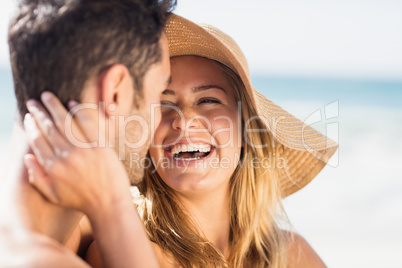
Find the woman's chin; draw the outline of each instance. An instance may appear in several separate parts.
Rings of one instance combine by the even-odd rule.
[[[219,182],[212,176],[198,170],[193,170],[189,169],[184,173],[177,172],[179,173],[171,173],[165,177],[169,179],[163,179],[166,184],[176,192],[186,195],[188,194],[203,193],[211,190],[215,188],[215,184],[219,184]]]

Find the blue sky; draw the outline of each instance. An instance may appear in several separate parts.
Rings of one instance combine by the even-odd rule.
[[[285,1],[261,0],[250,0],[246,2],[238,0],[184,0],[180,1],[176,12],[196,22],[206,22],[214,25],[231,35],[239,44],[248,58],[251,70],[255,74],[286,75],[330,77],[347,77],[393,79],[402,80],[402,17],[399,13],[402,9],[402,0],[289,0]],[[8,21],[15,5],[15,0],[2,0],[0,4],[0,67],[8,67],[8,51],[6,40]]]

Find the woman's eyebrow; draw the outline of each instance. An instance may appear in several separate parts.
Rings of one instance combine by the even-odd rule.
[[[222,91],[227,95],[227,93],[225,89],[217,85],[202,85],[204,86],[199,86],[192,88],[192,91],[195,93],[202,91],[205,91],[211,89],[218,89]],[[162,93],[162,95],[175,95],[175,92],[173,90],[169,89],[165,89]]]
[[[175,95],[175,92],[174,91],[169,89],[165,89],[162,93],[162,95]]]
[[[193,88],[192,90],[194,93],[207,90],[212,89],[217,89],[222,90],[227,96],[227,93],[225,89],[217,85],[204,85],[202,86],[198,86]]]

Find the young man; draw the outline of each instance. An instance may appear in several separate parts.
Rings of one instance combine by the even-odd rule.
[[[138,115],[150,124],[150,103],[159,103],[159,95],[165,88],[170,78],[169,58],[166,38],[163,33],[163,28],[167,15],[175,5],[174,1],[108,0],[64,0],[60,1],[46,0],[27,0],[20,3],[17,13],[9,28],[9,42],[15,89],[20,119],[16,121],[10,148],[8,169],[2,176],[2,187],[0,195],[0,267],[19,266],[51,266],[58,265],[83,267],[87,265],[63,246],[67,243],[77,252],[79,245],[84,249],[88,241],[81,239],[84,235],[78,227],[83,214],[72,209],[54,205],[46,200],[28,181],[28,174],[23,162],[24,154],[31,152],[21,122],[26,113],[26,100],[31,99],[39,99],[44,91],[52,91],[65,106],[69,100],[76,100],[85,104],[90,104],[90,109],[104,112],[108,124],[108,118],[127,118],[132,115]],[[125,124],[123,128],[116,127],[116,135],[107,135],[106,145],[112,144],[123,161],[132,183],[136,183],[142,176],[142,169],[134,165],[130,168],[130,155],[134,153],[145,156],[149,142],[138,148],[131,148],[129,141],[138,141],[144,134],[135,122]],[[128,263],[115,257],[106,256],[106,263],[116,267]],[[146,138],[153,136],[150,131]]]

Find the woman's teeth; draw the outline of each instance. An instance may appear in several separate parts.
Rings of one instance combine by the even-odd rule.
[[[205,144],[179,144],[175,145],[171,148],[171,152],[174,159],[191,160],[197,160],[207,156],[210,153],[211,149],[211,145]]]
[[[173,155],[178,154],[184,152],[194,152],[198,151],[199,152],[210,152],[211,150],[211,145],[205,144],[175,144],[171,149],[171,151]]]

